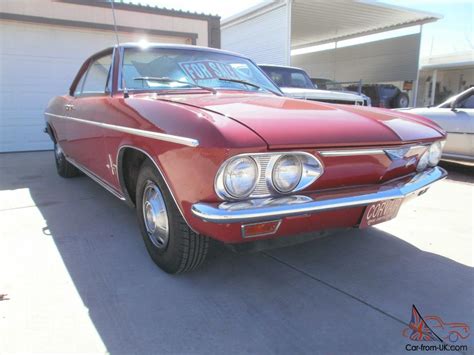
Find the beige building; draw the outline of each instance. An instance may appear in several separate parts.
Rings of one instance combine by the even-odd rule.
[[[455,53],[451,55],[437,56],[430,57],[422,61],[420,69],[417,106],[437,105],[441,103],[451,96],[455,95],[473,86],[474,86],[474,51],[459,53]]]
[[[48,137],[42,131],[44,125],[42,113],[50,98],[59,94],[66,93],[72,80],[83,61],[92,54],[106,47],[116,44],[113,16],[110,2],[95,0],[0,0],[0,152],[11,151],[51,149]],[[115,2],[115,14],[119,40],[123,42],[146,40],[150,42],[161,42],[198,45],[220,48],[220,17],[214,16]]]

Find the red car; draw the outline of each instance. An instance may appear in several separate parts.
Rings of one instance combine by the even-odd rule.
[[[436,316],[427,316],[423,318],[426,324],[434,333],[445,341],[455,342],[466,339],[470,334],[470,327],[465,323],[458,322],[454,322],[448,323],[443,321],[440,317]],[[412,340],[422,341],[424,339],[423,328],[418,328],[411,325],[405,328],[402,332],[403,336],[410,338]]]
[[[265,74],[249,59],[226,51],[190,46],[153,44],[145,47],[134,44],[124,44],[95,53],[82,65],[67,94],[53,98],[45,111],[46,129],[54,143],[57,172],[63,177],[73,177],[82,171],[119,198],[136,207],[139,225],[148,251],[155,263],[169,273],[188,272],[203,263],[210,238],[235,245],[241,243],[264,244],[275,238],[289,242],[343,228],[366,227],[395,217],[402,202],[424,193],[431,184],[445,177],[447,172],[437,166],[446,134],[437,125],[422,117],[372,108],[329,104],[286,98]]]

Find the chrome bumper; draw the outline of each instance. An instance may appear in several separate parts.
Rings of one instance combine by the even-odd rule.
[[[223,223],[254,222],[276,219],[284,217],[308,214],[336,209],[363,206],[379,201],[415,197],[425,192],[432,183],[443,179],[447,176],[447,172],[438,166],[403,180],[398,179],[376,186],[372,190],[361,194],[353,191],[344,196],[328,197],[317,193],[310,195],[293,195],[275,198],[256,199],[234,202],[212,203],[197,203],[192,206],[192,213],[206,222]]]

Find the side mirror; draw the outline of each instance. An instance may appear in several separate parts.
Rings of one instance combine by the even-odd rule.
[[[457,106],[458,102],[458,100],[454,100],[450,103],[450,107],[452,111],[456,111]]]

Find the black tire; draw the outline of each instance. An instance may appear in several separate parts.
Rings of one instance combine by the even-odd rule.
[[[395,97],[394,102],[394,108],[407,108],[409,105],[409,98],[407,94],[403,92],[401,92]]]
[[[62,150],[58,144],[54,142],[54,152],[56,167],[58,175],[59,175],[64,178],[70,178],[75,177],[80,175],[81,173],[75,166],[68,162]]]
[[[145,160],[141,166],[137,181],[136,192],[136,209],[139,227],[147,250],[150,256],[157,266],[168,273],[173,274],[188,272],[197,268],[202,265],[205,260],[209,246],[209,238],[196,233],[191,230],[183,218],[174,201],[163,179],[155,167],[149,160]],[[165,206],[165,211],[167,218],[168,234],[166,244],[162,243],[158,246],[152,240],[147,229],[144,213],[144,192],[151,186],[158,188]]]

